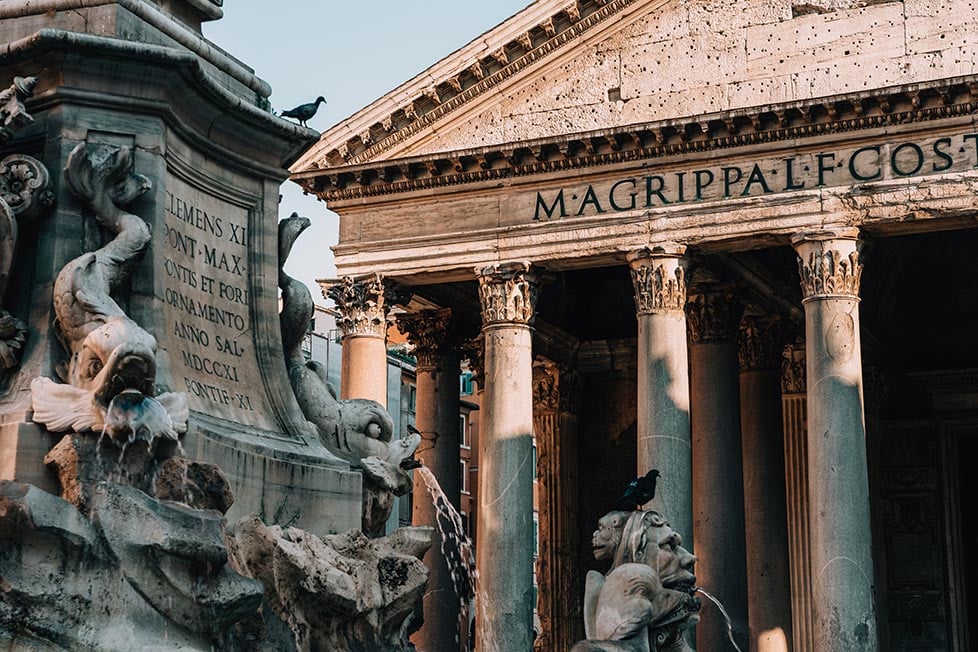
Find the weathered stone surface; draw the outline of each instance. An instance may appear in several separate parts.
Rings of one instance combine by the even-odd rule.
[[[429,527],[403,528],[389,538],[368,539],[359,531],[319,537],[297,529],[265,526],[255,515],[238,521],[230,530],[228,540],[233,565],[241,572],[262,581],[265,587],[264,621],[274,621],[269,610],[288,625],[293,637],[292,641],[276,641],[280,649],[342,650],[352,652],[398,652],[413,649],[407,639],[415,622],[413,615],[427,584],[427,569],[419,559],[433,542],[434,530]]]
[[[221,644],[231,624],[258,609],[262,593],[261,584],[230,571],[222,538],[222,520],[216,512],[198,510],[159,501],[131,487],[101,482],[91,493],[90,520],[68,502],[29,485],[0,480],[0,640],[16,649],[61,650],[132,650],[134,645],[159,645],[161,649],[209,650]]]
[[[181,503],[196,509],[212,509],[225,514],[234,502],[233,493],[227,479],[216,465],[176,457],[167,459],[154,474],[152,492],[157,498]]]

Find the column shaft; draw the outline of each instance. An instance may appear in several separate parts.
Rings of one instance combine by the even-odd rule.
[[[742,322],[740,345],[740,384],[745,516],[748,591],[747,596],[751,650],[755,652],[787,652],[792,635],[784,455],[783,449],[780,369],[781,353],[779,320],[748,318]]]
[[[526,262],[486,268],[480,272],[480,297],[482,304],[485,342],[484,371],[487,382],[483,396],[482,430],[480,434],[477,565],[479,576],[479,589],[477,616],[477,644],[479,652],[527,652],[532,648],[533,546],[533,478],[532,441],[533,423],[531,330],[529,326],[535,295],[534,280]]]
[[[681,245],[669,244],[633,252],[628,256],[635,293],[638,320],[637,409],[638,475],[644,475],[650,468],[657,468],[662,474],[652,507],[663,514],[668,514],[675,530],[679,532],[688,548],[693,549],[692,482],[692,465],[690,437],[688,355],[685,312],[686,290],[685,270],[680,259],[686,248]]]
[[[815,615],[815,648],[821,652],[877,651],[878,647],[874,601],[867,461],[862,396],[862,379],[858,308],[858,290],[861,271],[854,234],[797,237],[794,242],[799,258],[806,319],[806,340],[809,434],[809,481],[811,505],[811,561]]]
[[[688,308],[691,341],[690,345],[694,531],[697,557],[701,560],[697,570],[698,584],[722,601],[731,619],[735,639],[743,649],[748,642],[746,561],[742,453],[740,429],[739,365],[736,338],[740,310],[729,289],[711,289],[699,291],[690,297]],[[697,628],[697,646],[703,650],[721,650],[729,647],[726,622],[718,610],[707,607],[701,611],[701,621]]]
[[[534,364],[534,432],[537,448],[537,489],[539,518],[537,576],[538,594],[537,609],[541,625],[541,633],[534,643],[534,649],[540,652],[564,652],[583,637],[577,547],[578,476],[577,424],[576,407],[579,391],[579,381],[575,373],[550,362]]]
[[[414,353],[418,363],[416,369],[416,427],[423,438],[415,456],[431,470],[445,494],[456,509],[460,506],[459,372],[460,361],[451,321],[451,309],[423,311],[398,317],[398,325],[414,346]],[[424,597],[424,625],[411,639],[420,650],[427,651],[458,649],[460,638],[459,616],[462,600],[467,598],[459,596],[438,537],[438,543],[428,550],[424,560],[429,570],[428,587]],[[420,474],[415,474],[412,524],[439,527],[439,516]]]

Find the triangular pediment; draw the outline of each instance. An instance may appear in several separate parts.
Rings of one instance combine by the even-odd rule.
[[[292,169],[296,172],[335,169],[381,161],[490,147],[504,143],[539,142],[572,134],[615,131],[629,125],[675,120],[765,105],[788,104],[896,85],[975,74],[978,51],[971,37],[978,27],[978,8],[964,0],[885,2],[870,0],[817,0],[802,3],[789,0],[592,0],[540,0],[323,134],[319,142]]]

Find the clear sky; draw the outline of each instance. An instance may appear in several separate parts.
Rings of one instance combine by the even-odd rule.
[[[224,19],[203,25],[205,36],[251,67],[273,87],[271,102],[277,113],[322,96],[328,99],[308,126],[323,132],[530,4],[530,0],[492,0],[483,3],[470,0],[421,0],[413,3],[394,0],[362,0],[353,3],[336,0],[224,0]],[[298,186],[288,181],[283,185],[280,218],[296,211],[312,220],[312,225],[298,241],[286,267],[290,274],[310,285],[314,298],[322,300],[314,279],[335,276],[332,252],[327,248],[336,243],[338,218],[313,197],[304,197]]]

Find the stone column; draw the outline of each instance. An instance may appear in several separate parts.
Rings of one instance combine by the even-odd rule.
[[[416,426],[423,438],[415,456],[431,470],[445,494],[457,510],[460,506],[459,376],[460,356],[450,308],[398,315],[398,326],[413,345],[416,359]],[[459,618],[461,599],[457,592],[441,546],[436,544],[426,553],[424,561],[429,570],[428,587],[424,597],[424,625],[411,639],[420,650],[429,651],[459,649]],[[415,472],[412,524],[438,527],[438,515],[421,475]]]
[[[533,366],[534,427],[537,449],[537,490],[539,515],[537,576],[538,596],[537,607],[542,632],[534,642],[534,649],[543,652],[566,652],[577,641],[584,638],[582,627],[577,546],[578,475],[577,426],[577,408],[580,392],[580,380],[572,370],[548,361],[540,361]]]
[[[701,285],[690,297],[686,312],[689,321],[692,431],[694,536],[696,545],[698,584],[722,601],[731,619],[735,638],[742,649],[748,644],[746,560],[742,458],[737,334],[742,310],[729,284]],[[717,610],[705,608],[697,631],[697,647],[702,650],[722,650],[729,647],[725,621]]]
[[[778,317],[749,317],[742,321],[740,329],[740,363],[741,431],[742,436],[748,593],[747,597],[751,651],[756,652],[788,652],[792,635],[784,455],[780,375],[783,325]]]
[[[531,322],[538,284],[529,262],[495,265],[479,270],[479,291],[485,340],[484,373],[488,381],[483,396],[479,459],[479,475],[477,563],[480,587],[477,615],[477,647],[480,652],[525,652],[532,648],[533,542],[533,479],[532,446],[533,420]]]
[[[793,652],[814,652],[812,617],[812,590],[811,586],[808,472],[807,417],[805,345],[801,342],[784,347],[783,353],[781,379],[786,491],[793,641]]]
[[[644,475],[650,468],[657,468],[662,474],[652,508],[666,514],[688,548],[693,549],[692,466],[690,435],[688,358],[685,306],[686,300],[686,279],[683,257],[685,245],[666,243],[628,253],[635,296],[638,322],[637,407],[638,475]]]
[[[374,400],[387,407],[387,368],[386,345],[388,298],[383,277],[376,273],[373,277],[358,280],[348,276],[334,281],[325,281],[321,283],[325,297],[334,300],[340,313],[337,323],[342,333],[342,351],[340,392],[341,398],[364,398]]]
[[[858,306],[858,294],[861,271],[855,230],[848,229],[835,233],[802,234],[792,239],[798,256],[806,324],[808,407],[808,459],[811,518],[811,568],[813,576],[814,642],[818,652],[876,651],[878,647],[873,590],[873,575],[866,443],[862,398],[862,377]]]

